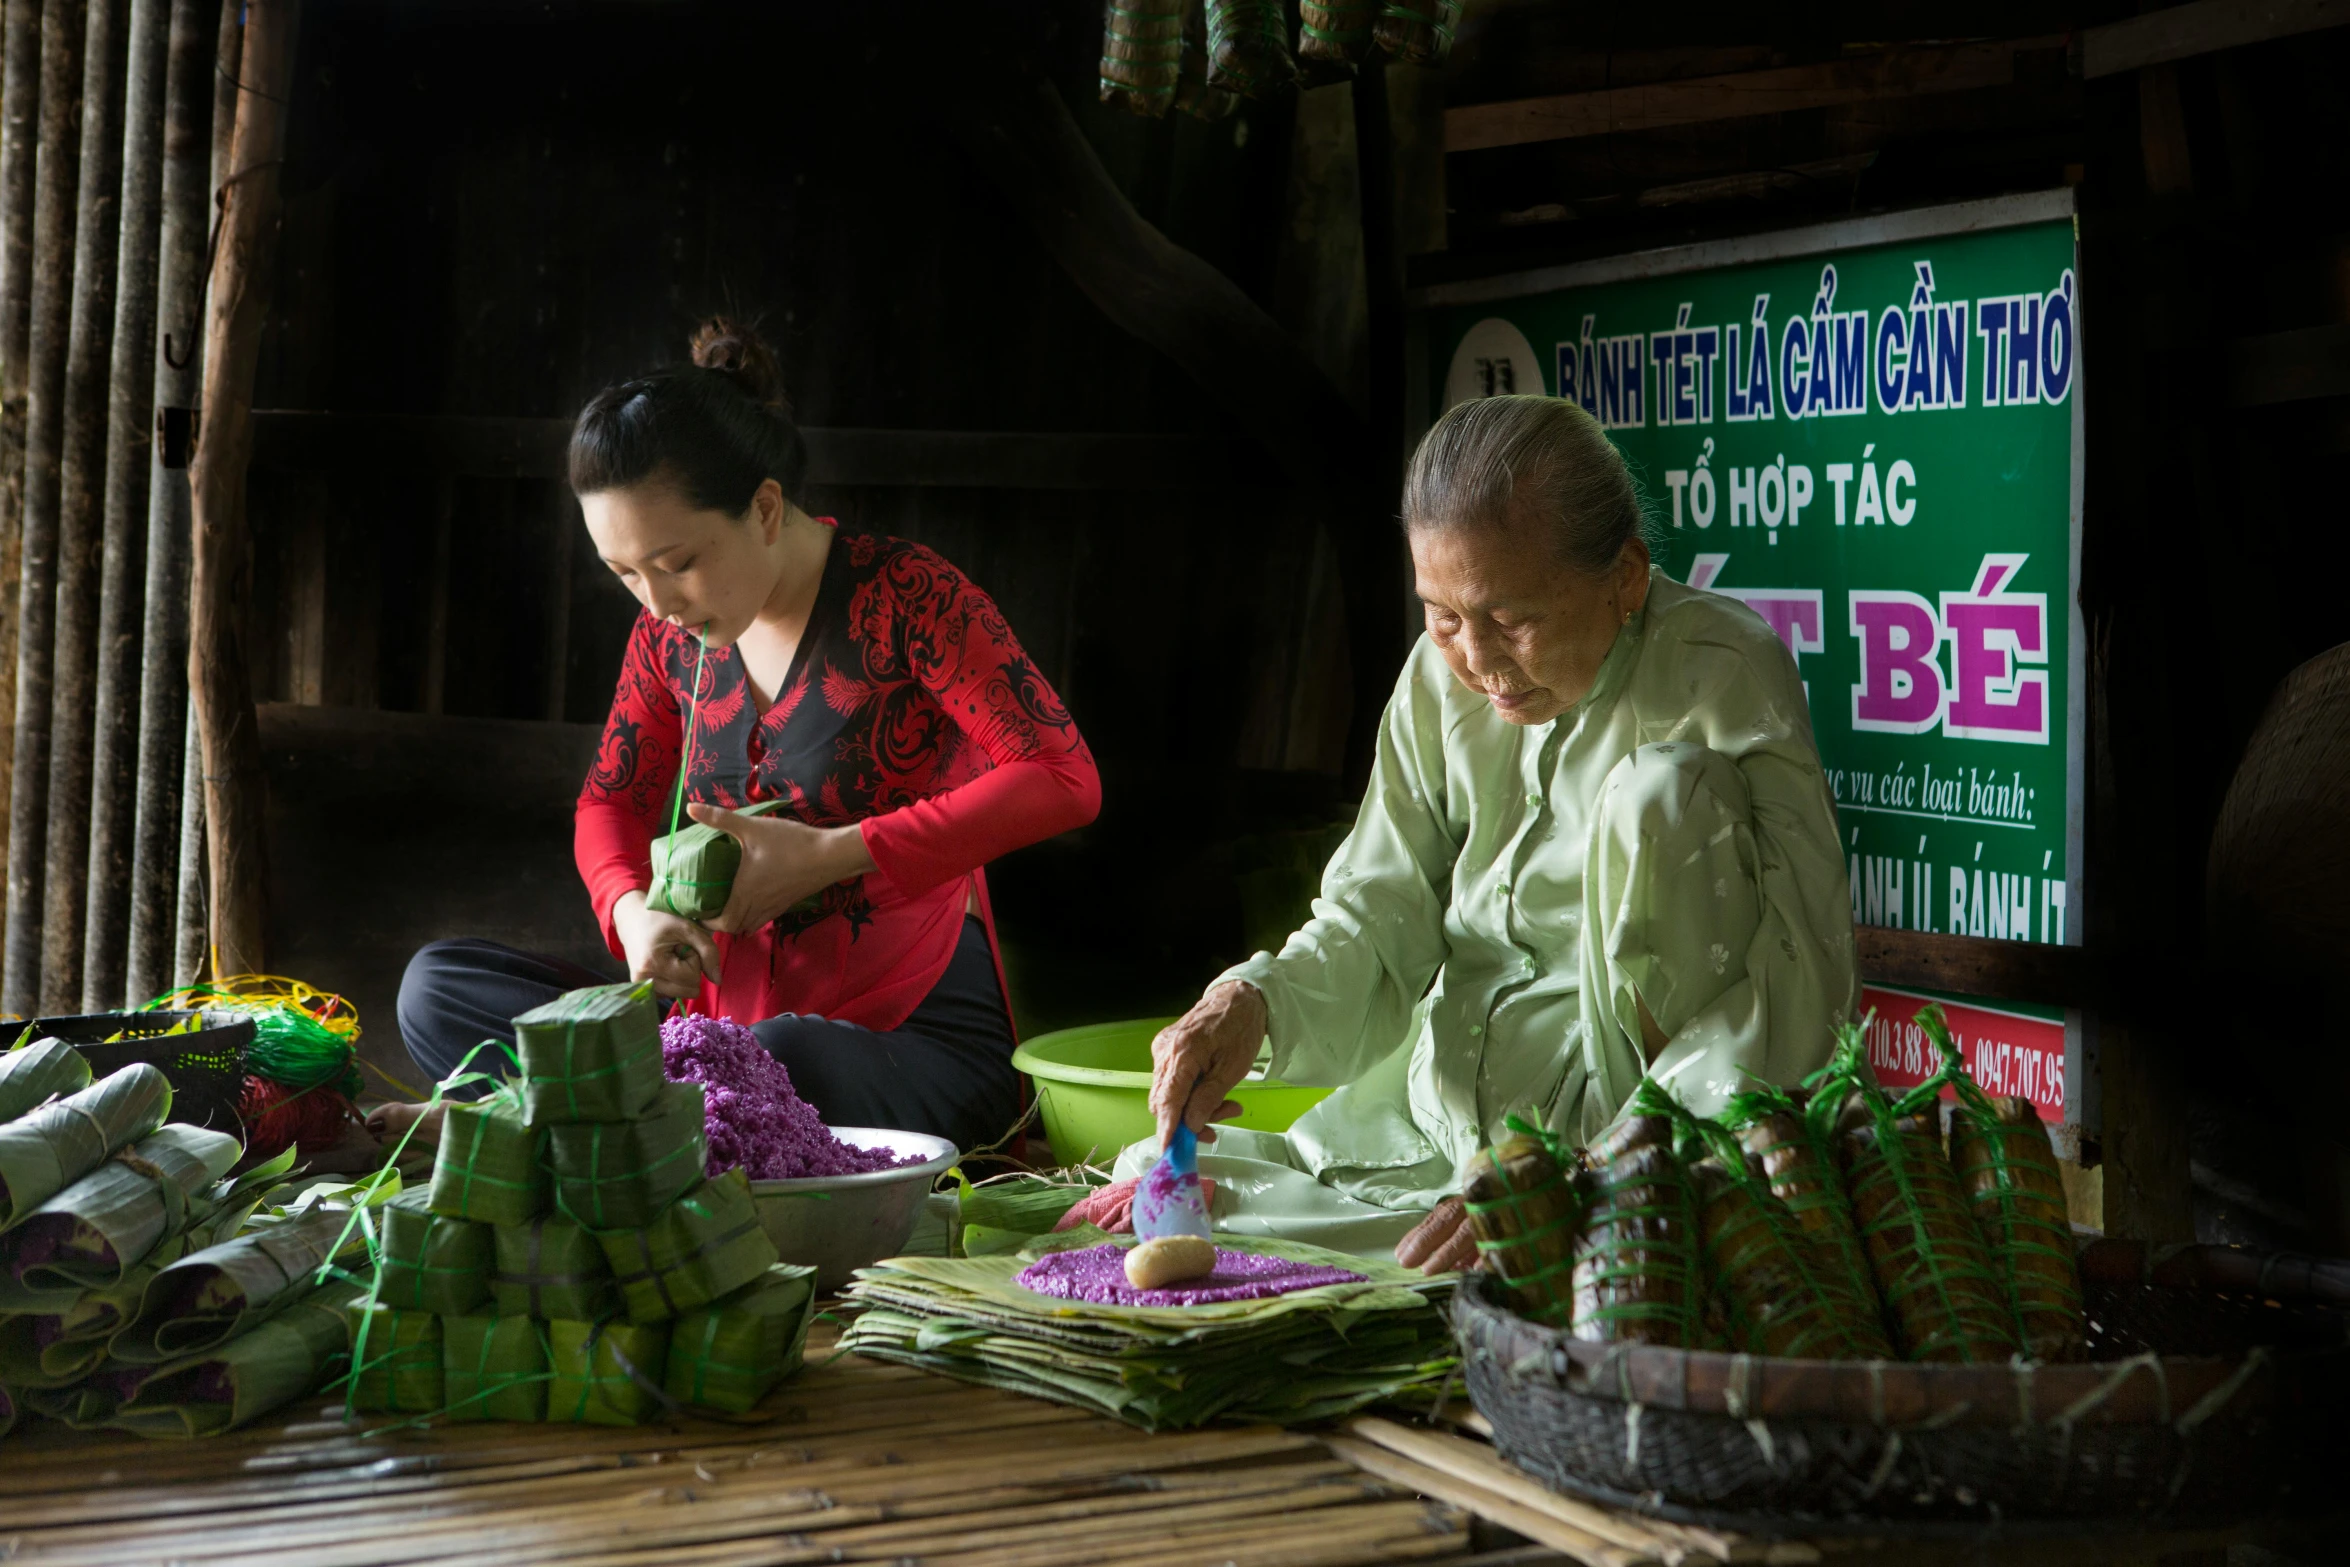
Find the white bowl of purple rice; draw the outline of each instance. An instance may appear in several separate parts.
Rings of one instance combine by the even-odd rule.
[[[910,1131],[842,1126],[830,1128],[831,1135],[852,1148],[888,1153],[904,1163],[863,1173],[751,1182],[751,1190],[760,1220],[784,1263],[816,1267],[816,1289],[829,1293],[847,1282],[856,1270],[899,1253],[911,1235],[923,1202],[938,1177],[955,1163],[959,1149],[948,1139]]]

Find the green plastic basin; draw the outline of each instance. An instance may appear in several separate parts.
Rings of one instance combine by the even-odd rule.
[[[1173,1019],[1161,1018],[1085,1026],[1042,1035],[1025,1042],[1013,1055],[1014,1066],[1032,1078],[1046,1134],[1056,1164],[1092,1163],[1106,1168],[1122,1147],[1155,1134],[1155,1123],[1148,1107],[1152,1038]],[[1333,1090],[1263,1079],[1244,1082],[1230,1096],[1242,1106],[1242,1113],[1228,1124],[1254,1130],[1282,1132]]]

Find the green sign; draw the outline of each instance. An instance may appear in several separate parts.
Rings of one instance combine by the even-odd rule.
[[[1469,398],[1518,391],[1574,398],[1609,430],[1653,498],[1669,574],[1747,602],[1795,655],[1847,841],[1857,923],[2047,943],[2079,940],[2081,640],[2076,607],[2080,473],[2078,284],[2069,193],[2058,192],[1622,257],[1423,291],[1417,339],[1432,411]],[[2004,1085],[2037,1101],[2050,1120],[2075,1119],[2060,1012],[2014,1007],[2010,1055],[2035,1054]],[[1879,1069],[1901,1079],[1919,1059],[1914,1039],[1888,1038]]]

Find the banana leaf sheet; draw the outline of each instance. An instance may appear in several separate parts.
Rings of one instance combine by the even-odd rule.
[[[814,1267],[777,1264],[749,1285],[705,1306],[681,1314],[672,1325],[664,1382],[668,1395],[678,1403],[747,1414],[774,1386],[800,1368],[814,1307]]]
[[[204,1194],[229,1171],[243,1151],[238,1139],[227,1134],[184,1124],[170,1124],[122,1150],[30,1213],[0,1240],[0,1310],[25,1309],[17,1297],[112,1288],[168,1238],[180,1234],[209,1207]]]
[[[628,1316],[634,1324],[662,1321],[725,1295],[755,1279],[779,1261],[775,1246],[760,1223],[744,1173],[737,1167],[702,1183],[663,1211],[651,1225],[639,1229],[595,1232],[619,1284]]]
[[[1360,1259],[1297,1243],[1219,1234],[1219,1246],[1364,1273],[1364,1282],[1324,1286],[1266,1299],[1174,1307],[1122,1307],[1048,1298],[1018,1286],[1015,1276],[1040,1250],[1101,1237],[1078,1233],[1020,1254],[957,1259],[901,1257],[862,1271],[844,1293],[865,1307],[842,1340],[844,1348],[970,1381],[1097,1410],[1151,1431],[1181,1429],[1220,1419],[1294,1424],[1332,1417],[1376,1402],[1429,1400],[1458,1363],[1442,1307],[1453,1277],[1430,1278],[1391,1262]]]
[[[567,993],[514,1019],[527,1123],[534,1127],[583,1121],[625,1121],[640,1115],[659,1094],[664,1082],[657,1010],[648,984],[595,986]]]

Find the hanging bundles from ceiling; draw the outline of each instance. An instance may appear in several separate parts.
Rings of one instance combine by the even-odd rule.
[[[1422,66],[1439,65],[1446,59],[1459,26],[1462,8],[1460,0],[1387,0],[1374,29],[1379,46],[1401,63]]]
[[[1106,0],[1098,96],[1102,102],[1116,104],[1142,117],[1163,117],[1175,100],[1181,60],[1184,0]]]
[[[1287,43],[1284,10],[1281,0],[1206,0],[1207,85],[1250,98],[1295,81],[1297,71]]]
[[[1336,74],[1351,75],[1372,47],[1375,24],[1381,13],[1383,0],[1304,0],[1300,7],[1298,59],[1337,69]]]

